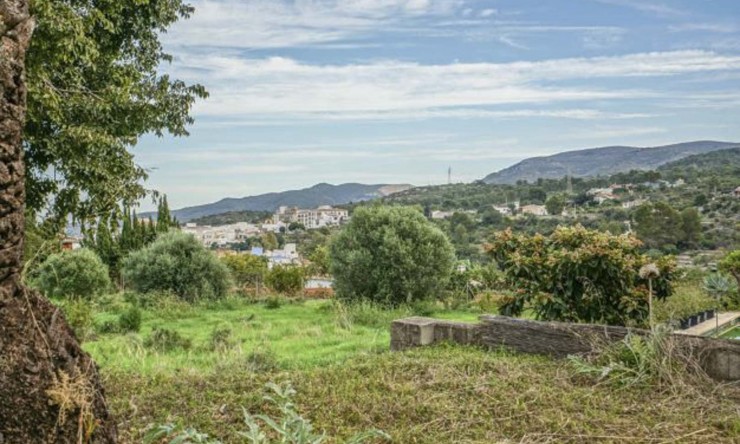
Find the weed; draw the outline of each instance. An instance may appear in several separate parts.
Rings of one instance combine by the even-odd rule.
[[[689,387],[705,384],[709,379],[699,365],[698,361],[671,333],[670,329],[660,327],[648,334],[629,334],[621,341],[611,344],[595,344],[595,352],[587,358],[574,357],[570,358],[578,373],[596,376],[598,380],[605,380],[622,387],[639,386],[645,387],[654,386],[665,388],[678,393]]]
[[[94,416],[92,410],[92,401],[94,397],[94,389],[88,378],[85,374],[79,373],[73,377],[61,370],[58,375],[54,373],[51,387],[46,392],[49,397],[49,402],[59,408],[57,423],[60,425],[66,423],[68,414],[79,409],[78,430],[78,442],[85,442],[87,438],[91,435],[95,425]]]
[[[274,371],[279,368],[279,364],[273,351],[267,347],[261,346],[254,349],[247,357],[245,362],[247,370],[254,373],[264,373]]]
[[[142,313],[140,309],[136,306],[132,306],[125,311],[119,316],[118,322],[119,332],[137,332],[140,330],[142,322]]]
[[[265,386],[268,392],[263,399],[276,406],[281,416],[274,418],[263,414],[253,415],[243,408],[244,420],[247,430],[238,432],[239,437],[246,438],[246,443],[255,444],[286,443],[299,444],[320,444],[326,440],[326,433],[316,433],[311,422],[300,415],[296,409],[293,399],[296,392],[290,383],[276,384],[270,382]],[[220,442],[212,439],[208,435],[200,433],[191,427],[181,430],[171,424],[153,427],[145,439],[146,443],[160,442],[163,438],[169,438],[169,444],[188,442],[210,444],[216,444]],[[391,440],[387,434],[379,430],[370,430],[356,435],[347,440],[346,444],[359,444],[373,438],[381,438],[385,440]],[[267,435],[275,435],[278,439],[272,439]],[[265,425],[269,430],[265,430]]]
[[[192,344],[191,340],[180,335],[177,331],[164,328],[154,328],[149,337],[144,342],[144,346],[160,352],[166,352],[178,349],[188,350]]]
[[[232,329],[228,326],[216,327],[211,333],[209,341],[209,349],[212,351],[223,352],[229,349],[233,345],[232,336]]]
[[[86,341],[91,338],[94,331],[94,325],[93,310],[90,302],[79,299],[75,299],[64,303],[63,308],[66,320],[75,333],[80,342]]]
[[[278,309],[283,305],[283,301],[280,297],[276,296],[271,296],[266,299],[264,303],[265,308],[271,310]]]

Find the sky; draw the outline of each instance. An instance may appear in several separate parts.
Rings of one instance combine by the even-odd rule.
[[[193,0],[194,16],[176,24],[161,38],[174,60],[160,70],[185,81],[205,85],[211,97],[195,104],[189,138],[145,136],[133,150],[137,162],[151,172],[146,186],[166,193],[173,209],[224,199],[308,187],[317,183],[407,183],[419,186],[446,183],[448,168],[452,168],[452,182],[470,182],[528,157],[582,148],[614,145],[653,146],[693,140],[740,141],[740,0]]]

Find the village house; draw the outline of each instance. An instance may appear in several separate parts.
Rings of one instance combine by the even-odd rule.
[[[544,216],[548,215],[547,208],[543,205],[525,205],[520,208],[520,212],[523,214],[529,214],[537,216]]]
[[[644,204],[647,201],[644,199],[635,199],[637,200],[625,201],[621,203],[622,208],[627,209],[635,208]]]
[[[493,209],[503,215],[508,216],[512,214],[512,210],[509,206],[497,205],[493,205]]]

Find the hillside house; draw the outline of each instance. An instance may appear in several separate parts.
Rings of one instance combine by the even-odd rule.
[[[547,208],[543,205],[525,205],[520,208],[520,212],[523,214],[529,214],[537,216],[544,216],[548,215]]]
[[[626,201],[621,203],[622,208],[627,209],[635,208],[645,203],[647,201],[644,199],[635,199],[637,200]]]
[[[498,212],[502,215],[509,216],[513,213],[510,207],[505,205],[493,205],[493,209]]]

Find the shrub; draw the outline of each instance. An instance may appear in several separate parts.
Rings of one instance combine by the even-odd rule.
[[[162,292],[171,292],[186,301],[191,302],[201,299],[216,299],[225,297],[230,287],[230,278],[228,268],[206,249],[191,235],[175,231],[160,235],[155,242],[140,250],[132,253],[124,260],[122,269],[125,282],[141,293]]]
[[[338,298],[355,301],[366,300],[393,306],[439,296],[448,281],[454,262],[454,249],[443,232],[425,218],[421,212],[409,207],[389,207],[375,206],[359,208],[355,211],[351,220],[332,241],[330,246],[331,270],[334,277],[334,289]]]
[[[118,322],[119,332],[137,332],[140,330],[142,322],[142,314],[140,309],[136,306],[132,306],[121,314],[119,317]]]
[[[160,352],[167,352],[178,348],[186,350],[190,348],[192,344],[191,340],[182,336],[179,332],[165,328],[154,328],[150,335],[144,342],[144,346]]]
[[[275,309],[279,309],[282,305],[282,301],[280,297],[276,296],[271,296],[266,299],[264,303],[266,309],[274,310]]]
[[[211,332],[209,340],[209,347],[211,351],[224,351],[231,347],[232,343],[231,337],[232,335],[232,329],[227,326],[224,326],[215,328]]]
[[[47,297],[61,297],[90,299],[105,292],[110,286],[110,281],[107,268],[95,253],[87,249],[79,249],[50,255],[37,271],[34,283]]]
[[[678,288],[675,294],[668,299],[656,301],[655,306],[655,311],[656,321],[667,323],[675,323],[680,320],[703,311],[717,307],[717,302],[698,287],[686,285]]]
[[[233,278],[240,287],[249,286],[255,286],[262,283],[268,271],[268,264],[266,258],[249,254],[237,254],[223,257],[221,260],[229,269]]]
[[[644,323],[647,317],[648,279],[639,275],[639,269],[650,260],[638,252],[642,242],[633,237],[625,235],[619,236],[588,230],[579,225],[575,227],[559,227],[548,237],[540,235],[531,236],[516,234],[509,230],[495,234],[489,252],[505,272],[507,284],[515,291],[515,296],[501,306],[502,315],[520,315],[528,303],[533,308],[538,318],[547,320],[595,322],[617,325]],[[654,294],[659,300],[668,297],[673,291],[671,284],[676,264],[671,258],[661,258],[655,262],[660,276],[652,280]]]
[[[266,283],[272,290],[278,293],[288,295],[296,295],[300,294],[304,287],[304,277],[302,268],[294,266],[275,265],[268,273]]]
[[[89,302],[79,299],[64,302],[63,310],[67,322],[75,333],[79,341],[82,342],[86,340],[92,335],[94,328],[94,320],[92,307]]]
[[[738,285],[736,286],[740,287],[740,250],[734,250],[726,255],[719,263],[720,268],[725,271],[732,275],[736,280]]]

